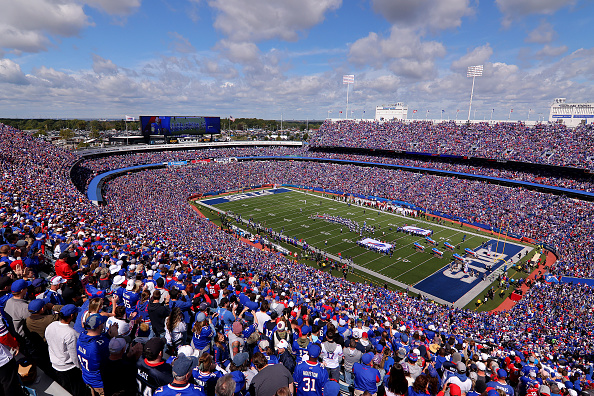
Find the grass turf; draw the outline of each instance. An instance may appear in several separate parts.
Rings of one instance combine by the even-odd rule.
[[[336,256],[340,255],[344,258],[352,258],[353,262],[370,270],[407,284],[414,285],[449,263],[453,253],[443,247],[444,240],[461,247],[454,251],[462,255],[466,247],[473,249],[489,239],[495,239],[491,234],[460,226],[449,222],[440,222],[430,217],[426,218],[403,217],[387,212],[380,212],[367,207],[352,205],[339,201],[337,197],[314,193],[295,191],[285,193],[255,197],[214,205],[218,209],[228,211],[241,215],[243,219],[249,219],[284,235],[305,241],[310,245]],[[349,231],[346,226],[308,217],[317,214],[330,214],[357,221],[360,225],[375,226],[375,233],[366,233],[362,236]],[[396,231],[399,226],[410,225],[433,230],[432,238],[439,243],[438,248],[444,252],[443,258],[438,258],[428,253],[432,247],[425,242],[425,238]],[[365,237],[374,238],[394,245],[393,257],[357,246],[356,242]],[[354,274],[363,281],[372,281],[379,284],[383,283],[367,273]],[[426,246],[425,252],[417,252],[412,245],[416,241]],[[479,309],[491,309],[495,307],[499,299],[495,299]],[[301,249],[291,245],[279,243],[292,252],[301,252]],[[510,275],[523,276],[512,269]],[[245,224],[240,224],[240,228],[247,228]],[[343,274],[335,271],[335,275],[339,276]]]

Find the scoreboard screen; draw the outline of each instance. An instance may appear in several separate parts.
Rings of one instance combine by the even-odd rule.
[[[220,117],[190,116],[140,116],[140,120],[142,131],[144,136],[155,135],[172,136],[191,135],[214,134],[220,133]]]

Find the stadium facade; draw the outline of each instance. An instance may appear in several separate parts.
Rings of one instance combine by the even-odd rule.
[[[398,120],[407,120],[408,107],[401,102],[396,103],[391,105],[384,105],[376,106],[375,116],[375,120],[380,121],[385,121],[397,119]]]
[[[584,124],[592,124],[594,121],[594,103],[567,103],[565,98],[556,98],[550,108],[549,122],[558,122],[570,127],[575,127]]]

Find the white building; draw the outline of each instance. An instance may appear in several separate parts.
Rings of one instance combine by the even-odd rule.
[[[583,124],[592,124],[594,121],[594,103],[566,103],[566,98],[556,98],[551,106],[549,120],[551,122],[561,122],[570,127],[574,127]]]
[[[376,106],[375,120],[382,121],[386,121],[395,119],[400,120],[407,120],[408,107],[399,101],[398,103],[391,105],[386,105]]]

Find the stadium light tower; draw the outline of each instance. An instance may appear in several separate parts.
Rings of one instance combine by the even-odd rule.
[[[481,77],[483,72],[483,65],[479,65],[475,66],[469,66],[467,72],[467,77],[472,77],[472,86],[470,100],[468,118],[468,120],[470,120],[471,112],[472,101],[474,88],[475,80],[476,77]]]

